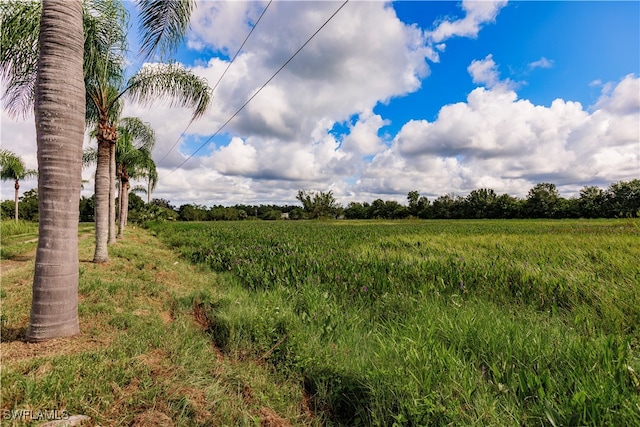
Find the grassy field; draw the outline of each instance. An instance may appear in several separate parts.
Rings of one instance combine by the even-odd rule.
[[[226,279],[182,260],[142,228],[128,230],[123,240],[110,247],[111,262],[101,265],[91,263],[94,246],[92,226],[81,224],[80,229],[80,269],[79,310],[81,334],[75,337],[34,344],[24,342],[31,301],[35,246],[32,241],[37,235],[36,224],[23,224],[17,233],[15,225],[2,221],[1,295],[0,422],[2,426],[40,425],[45,420],[81,415],[92,417],[89,425],[114,426],[155,426],[318,425],[308,408],[302,387],[274,370],[272,366],[259,360],[240,360],[226,357],[212,343],[207,323],[196,301],[219,299]]]
[[[318,421],[323,424],[378,425],[640,425],[640,223],[636,220],[588,221],[467,221],[164,223],[153,226],[152,231],[187,260],[209,267],[226,279],[218,288],[219,297],[203,296],[200,301],[213,340],[228,358],[266,360],[282,375],[302,385]]]
[[[80,227],[80,336],[31,345],[22,340],[28,320],[36,231],[32,224],[12,225],[2,222],[2,345],[0,406],[4,416],[27,410],[54,410],[90,416],[95,425],[228,425],[284,426],[291,425],[591,425],[640,426],[640,223],[636,220],[599,220],[591,221],[394,221],[165,223],[128,231],[123,240],[110,247],[111,263],[99,265],[90,262],[93,252],[92,227]],[[3,419],[2,425],[23,425],[23,420]]]

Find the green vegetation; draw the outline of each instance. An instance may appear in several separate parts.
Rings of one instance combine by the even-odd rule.
[[[180,260],[147,232],[139,228],[127,230],[127,238],[113,246],[110,264],[90,263],[93,250],[93,227],[80,224],[80,272],[79,301],[80,335],[34,344],[24,342],[32,295],[34,249],[19,243],[16,233],[15,256],[2,259],[2,305],[1,322],[2,352],[0,384],[0,405],[3,426],[40,425],[44,420],[32,423],[18,416],[29,410],[91,417],[90,425],[118,426],[127,425],[225,426],[256,425],[270,421],[274,425],[283,425],[285,418],[296,424],[317,425],[305,406],[301,386],[277,372],[268,364],[223,357],[212,344],[203,315],[199,312],[200,302],[221,299],[225,278]],[[2,221],[3,238],[14,230],[15,221]],[[22,224],[25,228],[16,232],[32,235],[35,224]],[[14,419],[8,419],[13,409]]]
[[[1,231],[0,259],[6,259],[14,257],[21,253],[35,249],[37,241],[38,229],[38,224],[33,222],[23,221],[22,220],[16,221],[7,219],[3,219],[0,223]]]
[[[150,229],[186,258],[223,274],[215,295],[208,294],[199,300],[215,344],[230,358],[268,360],[281,374],[302,384],[318,419],[324,424],[381,425],[640,425],[640,266],[640,222],[628,220],[528,221],[293,222],[174,223],[154,224]]]

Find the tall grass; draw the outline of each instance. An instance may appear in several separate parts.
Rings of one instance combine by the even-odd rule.
[[[36,247],[36,242],[38,230],[38,223],[20,220],[16,221],[13,219],[3,219],[0,223],[0,259],[10,259],[22,253],[32,250]]]
[[[328,423],[355,425],[491,425],[640,425],[639,339],[640,309],[639,229],[634,221],[490,221],[350,222],[321,223],[309,222],[174,224],[157,224],[151,228],[185,257],[231,275],[219,298],[202,302],[210,321],[212,337],[225,352],[242,357],[250,356],[268,360],[283,373],[299,377],[319,414]]]
[[[0,226],[1,234],[3,239],[13,236],[23,234],[37,233],[38,224],[35,222],[24,221],[22,220],[16,221],[12,219],[4,219],[0,221]]]

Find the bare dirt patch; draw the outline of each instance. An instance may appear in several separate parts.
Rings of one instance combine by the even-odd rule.
[[[173,421],[167,415],[162,412],[155,410],[149,410],[149,411],[142,413],[136,415],[130,427],[146,427],[150,426],[163,427],[173,427],[174,425]]]
[[[2,365],[10,365],[14,363],[29,359],[53,356],[78,354],[84,352],[93,350],[97,348],[103,348],[108,346],[110,341],[107,337],[103,337],[97,338],[86,334],[82,334],[67,338],[61,338],[35,343],[29,343],[24,340],[25,326],[20,332],[21,336],[18,336],[16,340],[6,342],[3,335],[2,350]]]
[[[287,420],[279,416],[268,407],[262,407],[259,412],[260,418],[260,427],[292,427],[292,424]]]

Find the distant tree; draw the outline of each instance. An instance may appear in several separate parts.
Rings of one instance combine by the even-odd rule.
[[[524,202],[520,199],[514,197],[508,194],[502,194],[496,198],[495,205],[495,212],[496,218],[510,219],[513,218],[519,218],[523,216],[523,206]]]
[[[496,205],[497,196],[493,189],[482,188],[480,189],[474,190],[465,198],[466,216],[468,218],[493,218],[497,216]]]
[[[598,218],[606,215],[605,210],[607,198],[605,191],[596,186],[585,186],[580,191],[580,195],[578,202],[579,213],[582,218]]]
[[[155,198],[151,200],[151,204],[160,207],[172,210],[176,210],[175,206],[171,205],[170,201],[163,199],[161,199]]]
[[[25,192],[20,198],[20,203],[21,207],[20,212],[20,218],[29,221],[39,221],[38,189],[35,188]]]
[[[538,183],[528,193],[526,204],[526,210],[527,216],[534,218],[551,218],[555,216],[560,196],[555,184],[549,183]]]
[[[358,202],[350,202],[345,210],[344,209],[344,214],[347,219],[366,219],[371,218],[370,204],[366,202],[362,203]]]
[[[93,195],[88,198],[83,196],[80,200],[80,222],[94,222],[94,210],[95,208],[94,203],[94,199]]]
[[[27,169],[23,160],[16,154],[8,150],[0,150],[0,178],[4,181],[14,181],[14,187],[15,191],[14,198],[14,215],[15,221],[18,221],[19,215],[19,211],[18,207],[19,203],[19,195],[20,181],[30,177],[34,177],[38,175],[36,170]]]
[[[142,208],[138,209],[131,209],[130,205],[129,220],[132,222],[142,224],[148,221],[174,221],[179,219],[178,213],[175,211],[152,203],[146,205]]]
[[[277,220],[281,219],[282,212],[280,210],[274,209],[270,209],[264,213],[261,217],[264,220]]]
[[[640,179],[636,179],[628,182],[621,181],[610,185],[607,191],[607,200],[609,215],[619,217],[631,217],[640,216]]]
[[[192,204],[184,204],[178,209],[179,217],[180,221],[206,221],[207,217],[207,208],[204,206]]]
[[[4,220],[15,217],[14,216],[15,206],[15,202],[12,200],[3,200],[0,204],[0,216],[2,220]]]
[[[25,192],[19,199],[19,202],[21,207],[19,213],[19,219],[30,221],[38,221],[39,217],[38,196],[37,189],[34,188]],[[1,207],[2,212],[1,215],[3,219],[10,218],[14,218],[15,210],[15,200],[6,200],[2,202]]]
[[[289,219],[294,220],[300,220],[305,218],[305,214],[304,210],[298,207],[297,207],[289,211]]]
[[[303,204],[303,208],[310,219],[320,218],[335,217],[339,206],[334,196],[332,191],[326,192],[315,192],[303,190],[300,190],[295,198]]]
[[[386,201],[385,206],[386,204],[387,218],[392,219],[402,219],[407,218],[411,215],[408,208],[395,201]]]
[[[380,199],[375,199],[371,204],[370,212],[370,216],[368,217],[375,219],[382,219],[386,218],[387,212],[386,213],[386,208],[384,200]]]
[[[408,205],[409,213],[413,216],[417,217],[419,212],[419,209],[418,204],[420,199],[420,195],[418,191],[410,191],[407,196]]]
[[[464,217],[464,199],[458,196],[448,194],[439,197],[435,199],[431,206],[431,214],[433,218],[442,219],[460,218]]]

